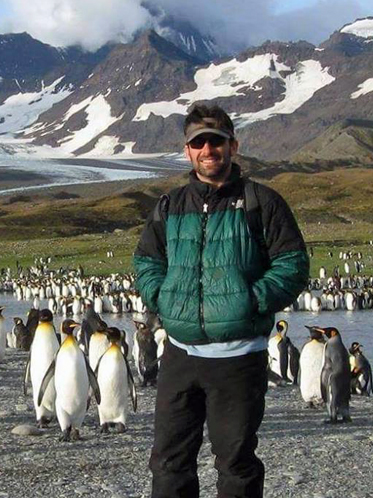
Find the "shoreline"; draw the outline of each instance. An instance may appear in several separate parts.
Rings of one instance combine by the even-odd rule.
[[[26,423],[34,425],[35,421],[31,393],[25,398],[22,393],[22,376],[27,354],[14,350],[7,350],[4,362],[0,364],[0,373],[2,380],[0,387],[0,411],[1,497],[10,498],[36,497],[55,496],[59,498],[71,498],[82,495],[89,495],[93,498],[147,498],[150,493],[151,476],[147,466],[153,438],[153,413],[156,390],[152,387],[138,388],[139,406],[138,413],[129,412],[128,431],[124,434],[100,435],[98,427],[98,417],[96,407],[93,402],[85,419],[82,431],[83,440],[72,443],[62,443],[58,441],[60,430],[56,421],[52,421],[50,428],[43,430],[41,436],[16,436],[10,432],[15,426]],[[259,434],[258,456],[263,460],[266,468],[265,498],[340,498],[345,495],[351,498],[367,498],[371,496],[373,441],[371,430],[373,418],[372,398],[353,396],[351,403],[352,424],[324,425],[325,409],[313,410],[304,407],[297,386],[269,388],[266,399],[266,412]],[[205,430],[204,442],[199,459],[199,471],[201,491],[201,498],[210,498],[215,495],[216,470]]]

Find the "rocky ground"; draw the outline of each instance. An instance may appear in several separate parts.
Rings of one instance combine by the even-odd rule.
[[[22,392],[22,376],[27,354],[8,349],[6,358],[0,366],[0,498],[46,497],[69,498],[88,495],[92,498],[147,498],[150,494],[151,477],[147,466],[152,439],[153,413],[155,388],[139,388],[139,413],[129,415],[127,434],[100,435],[98,428],[98,418],[95,406],[91,406],[82,430],[83,440],[71,443],[59,443],[59,428],[56,421],[38,435],[19,436],[12,433],[13,428],[22,424],[35,424],[31,394],[25,398]],[[266,416],[261,428],[258,454],[264,460],[267,471],[265,489],[265,498],[311,498],[372,497],[373,464],[373,406],[371,398],[353,397],[351,405],[352,424],[332,426],[322,424],[325,417],[324,410],[311,410],[303,407],[298,390],[294,387],[270,388],[268,393]],[[209,445],[205,443],[201,452],[199,465],[201,488],[201,498],[215,497],[215,481],[216,477]]]

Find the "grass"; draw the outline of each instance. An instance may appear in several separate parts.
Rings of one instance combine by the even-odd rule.
[[[4,198],[0,204],[0,269],[9,266],[14,269],[17,261],[24,267],[32,265],[36,257],[52,256],[51,268],[56,269],[60,267],[75,268],[81,263],[88,274],[107,274],[132,270],[132,255],[137,243],[140,232],[147,215],[161,193],[167,192],[170,188],[186,183],[186,175],[124,185],[122,191],[111,194],[109,188],[98,187],[95,195],[86,196],[82,190],[79,195],[69,192],[68,187],[60,196],[53,191],[48,194],[35,194],[32,198],[25,196]],[[363,252],[366,267],[364,273],[373,274],[373,247],[367,243],[373,236],[373,170],[369,168],[345,168],[311,174],[284,172],[266,180],[260,180],[279,191],[290,205],[297,219],[309,248],[313,248],[314,256],[311,260],[311,276],[318,276],[320,266],[326,266],[329,276],[336,265],[344,266],[338,258],[340,251]],[[108,250],[114,251],[114,258],[107,258],[106,254]],[[334,258],[328,256],[328,251],[333,251]]]

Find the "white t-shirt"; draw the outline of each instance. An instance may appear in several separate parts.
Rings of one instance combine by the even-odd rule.
[[[267,349],[268,345],[268,339],[262,335],[254,339],[243,339],[219,343],[212,343],[201,345],[188,345],[181,343],[170,337],[169,338],[170,342],[175,346],[187,351],[188,355],[207,358],[224,358],[241,356],[249,353],[262,351]]]

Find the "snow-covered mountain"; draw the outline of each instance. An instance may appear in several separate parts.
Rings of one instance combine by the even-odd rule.
[[[13,77],[9,68],[19,66],[17,53],[8,53],[7,72],[0,56],[0,95],[4,95],[0,110],[0,134],[17,133],[32,144],[48,146],[65,154],[93,156],[118,154],[180,151],[183,144],[182,125],[185,114],[194,102],[213,102],[223,106],[231,115],[235,122],[242,152],[266,159],[289,159],[333,125],[349,119],[373,121],[373,18],[366,18],[345,26],[318,47],[305,42],[291,43],[268,42],[257,48],[250,48],[235,57],[215,60],[203,65],[195,36],[177,46],[153,31],[142,33],[133,43],[105,46],[98,54],[84,54],[77,49],[64,51],[45,46],[27,36],[27,44],[36,44],[46,57],[35,58],[34,71],[30,65],[24,68],[25,76]],[[186,45],[194,48],[187,53]],[[165,20],[165,32],[170,29]],[[0,55],[3,46],[0,36]],[[171,28],[177,33],[177,24]]]

